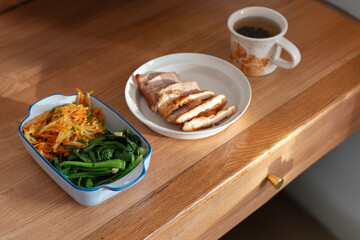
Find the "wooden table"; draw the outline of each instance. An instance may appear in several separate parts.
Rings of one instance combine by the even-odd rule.
[[[265,178],[271,172],[285,179],[284,186],[359,128],[360,124],[360,27],[358,22],[330,7],[314,1],[259,0],[254,3],[250,1],[182,0],[178,1],[55,1],[35,0],[0,15],[0,110],[0,142],[1,156],[0,181],[2,185],[0,192],[0,239],[105,239],[180,238],[217,239],[279,192]],[[214,136],[197,140],[181,140],[164,137],[152,131],[132,115],[125,102],[124,87],[128,78],[137,67],[154,58],[175,52],[199,52],[229,60],[229,35],[226,25],[227,18],[233,11],[251,5],[263,5],[277,10],[288,19],[289,27],[286,37],[298,46],[302,54],[302,62],[292,70],[279,69],[270,75],[262,77],[249,77],[252,88],[253,97],[249,108],[241,118],[223,132]],[[54,93],[73,94],[76,87],[94,94],[123,116],[149,140],[153,150],[149,171],[143,180],[131,188],[96,206],[86,207],[78,204],[57,185],[32,159],[21,144],[16,130],[26,115],[31,103]]]

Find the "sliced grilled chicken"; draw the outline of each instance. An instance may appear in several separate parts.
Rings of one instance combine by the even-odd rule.
[[[193,119],[189,121],[184,123],[182,129],[183,131],[188,132],[196,130],[202,128],[207,128],[212,126],[229,117],[236,112],[237,108],[234,106],[232,106],[224,110],[222,110],[218,112],[217,113],[207,117],[205,116],[193,118]]]
[[[206,128],[214,125],[235,113],[237,109],[233,106],[227,109],[223,110],[224,106],[228,103],[225,100],[226,96],[223,94],[216,96],[214,92],[208,90],[204,91],[201,91],[196,81],[181,81],[178,74],[174,72],[156,72],[148,74],[142,75],[137,74],[135,77],[138,84],[139,90],[144,97],[151,110],[159,113],[159,115],[165,119],[167,123],[178,124],[182,124],[182,131],[193,131],[202,128]]]
[[[171,114],[174,111],[178,109],[182,106],[192,101],[197,99],[204,100],[212,97],[215,96],[215,93],[211,91],[207,90],[196,93],[194,93],[184,97],[179,97],[172,101],[162,105],[161,107],[157,108],[157,110],[161,117],[165,118]]]
[[[195,93],[200,91],[198,84],[194,81],[185,81],[183,82],[175,83],[168,86],[160,90],[155,94],[157,99],[156,109],[160,108],[162,106],[171,102],[177,98],[186,96],[190,94]]]
[[[156,97],[159,98],[164,94],[167,94],[179,91],[187,92],[192,91],[200,91],[200,89],[198,83],[194,81],[182,81],[184,82],[175,83],[167,86],[156,93]]]
[[[189,111],[184,113],[178,117],[175,121],[176,124],[180,124],[190,120],[195,117],[196,117],[201,113],[205,112],[212,109],[223,102],[225,100],[226,96],[223,94],[222,94],[214,97],[194,108]]]
[[[136,74],[135,78],[136,78],[138,84],[139,90],[144,97],[147,103],[151,109],[152,111],[156,111],[156,105],[157,101],[156,94],[157,92],[171,84],[175,83],[180,82],[180,79],[177,73],[173,72],[158,72],[156,73],[152,73],[144,75]]]
[[[197,117],[204,117],[202,116],[207,117],[215,114],[219,111],[222,110],[227,103],[227,101],[224,101],[216,105],[210,109],[200,113],[200,114],[197,115]]]
[[[175,124],[175,121],[177,117],[186,112],[201,104],[202,102],[202,100],[198,99],[191,101],[188,103],[184,105],[177,110],[172,113],[168,116],[166,118],[166,122],[170,124]]]
[[[135,76],[138,83],[145,84],[151,79],[162,73],[160,72],[154,72],[152,73],[143,75],[137,74],[135,75],[137,76]]]
[[[177,82],[181,82],[181,81],[178,74],[174,72],[163,72],[159,74],[148,80],[147,84],[148,88],[153,89],[159,88],[159,90],[169,85]]]

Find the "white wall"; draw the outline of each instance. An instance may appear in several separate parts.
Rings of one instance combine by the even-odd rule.
[[[333,5],[338,7],[348,13],[354,17],[358,19],[360,19],[360,0],[325,0],[328,2]]]
[[[286,187],[285,191],[289,194],[301,205],[325,226],[335,236],[340,239],[352,240],[356,240],[360,239],[360,130],[359,130],[321,159]]]

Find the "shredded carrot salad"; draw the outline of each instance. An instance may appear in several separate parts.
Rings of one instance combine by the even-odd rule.
[[[95,138],[97,133],[104,133],[104,118],[100,107],[96,109],[92,109],[91,106],[90,96],[91,92],[85,95],[78,89],[76,89],[78,93],[76,102],[57,107],[40,115],[23,126],[22,131],[25,136],[46,159],[50,160],[56,155],[60,157],[65,156],[69,156],[75,148],[85,147],[87,142],[88,141]]]

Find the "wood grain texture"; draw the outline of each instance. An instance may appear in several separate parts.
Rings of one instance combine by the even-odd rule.
[[[21,4],[26,2],[30,0],[1,0],[0,3],[0,13],[4,12],[5,11],[10,10],[20,5]]]
[[[0,15],[0,108],[0,165],[0,181],[6,184],[0,191],[0,239],[62,239],[130,237],[135,240],[146,237],[215,238],[227,231],[277,193],[263,181],[267,171],[283,172],[287,183],[359,127],[359,80],[360,27],[358,23],[318,2],[277,0],[273,1],[220,1],[213,0],[181,1],[54,1],[36,0]],[[299,47],[303,59],[296,68],[289,70],[278,69],[269,76],[249,78],[253,96],[249,109],[238,121],[220,134],[200,140],[181,140],[164,137],[152,131],[134,117],[126,105],[124,97],[124,87],[128,78],[137,67],[154,58],[175,52],[199,52],[230,60],[229,35],[225,21],[234,10],[251,5],[263,5],[279,11],[288,19],[289,27],[286,37]],[[131,188],[96,206],[84,207],[78,204],[50,179],[24,149],[16,132],[20,123],[26,116],[31,103],[54,93],[73,94],[76,87],[94,94],[123,116],[148,139],[154,149],[149,170],[143,180]]]

